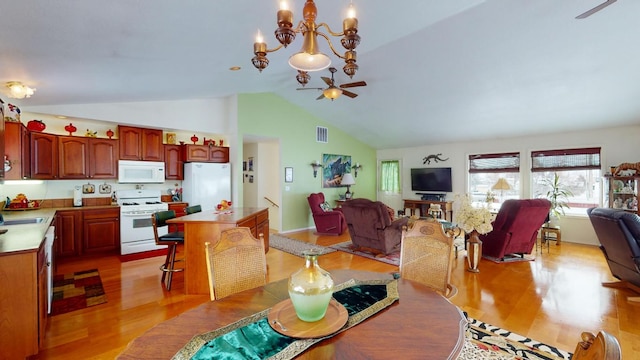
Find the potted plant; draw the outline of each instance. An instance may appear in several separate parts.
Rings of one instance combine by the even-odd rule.
[[[546,197],[551,203],[550,214],[550,225],[557,225],[557,222],[560,216],[565,214],[564,210],[571,207],[568,205],[569,197],[573,196],[572,192],[560,182],[558,173],[554,173],[553,180],[545,179],[543,183],[546,186],[550,188],[546,193]]]

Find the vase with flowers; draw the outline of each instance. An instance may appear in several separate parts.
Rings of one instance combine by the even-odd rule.
[[[458,225],[469,237],[467,245],[467,260],[468,266],[467,270],[473,272],[479,272],[478,267],[482,252],[482,243],[478,236],[481,234],[486,234],[493,230],[492,221],[492,216],[490,210],[485,206],[481,206],[477,207],[473,205],[468,195],[463,196],[457,196],[457,202],[460,203],[458,212],[456,214],[456,221]]]

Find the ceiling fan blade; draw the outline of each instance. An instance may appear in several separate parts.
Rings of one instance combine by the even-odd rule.
[[[356,82],[348,83],[340,85],[340,88],[349,88],[354,87],[367,86],[367,83],[364,81],[360,81]]]
[[[353,98],[357,97],[358,95],[352,92],[346,90],[342,90],[342,94],[348,97]]]
[[[324,98],[325,98],[324,94],[321,94],[320,96],[316,98],[316,100],[320,100]]]
[[[321,77],[322,80],[329,86],[331,86],[333,82],[330,78],[326,77]]]
[[[296,88],[296,90],[323,90],[323,88]]]
[[[607,0],[607,1],[577,16],[576,19],[583,19],[590,16],[599,11],[612,4],[616,2],[618,0]]]

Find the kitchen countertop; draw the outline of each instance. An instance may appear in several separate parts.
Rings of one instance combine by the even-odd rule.
[[[16,252],[24,252],[37,251],[41,244],[45,236],[46,231],[54,219],[56,209],[52,208],[46,208],[42,209],[25,211],[3,211],[2,214],[5,221],[10,220],[38,217],[46,218],[43,222],[35,224],[24,224],[18,225],[0,226],[0,229],[6,229],[9,231],[0,235],[0,256],[7,255]]]
[[[35,224],[7,225],[0,225],[0,229],[7,229],[8,231],[4,234],[0,234],[0,256],[9,255],[18,252],[30,252],[38,250],[45,236],[47,230],[54,220],[57,211],[68,210],[85,210],[111,208],[118,208],[118,205],[107,205],[103,206],[68,207],[60,208],[42,208],[35,210],[13,211],[1,211],[4,221],[39,217],[46,218],[43,222]]]

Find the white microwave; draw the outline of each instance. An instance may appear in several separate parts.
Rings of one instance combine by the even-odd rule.
[[[118,183],[164,183],[165,179],[165,162],[145,161],[119,160],[118,173]]]

